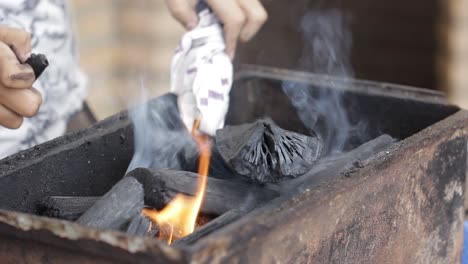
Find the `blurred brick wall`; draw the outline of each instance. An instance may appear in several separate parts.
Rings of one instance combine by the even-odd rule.
[[[468,0],[440,0],[442,8],[441,9],[440,23],[437,29],[439,37],[440,47],[438,62],[439,84],[448,93],[450,100],[464,108],[468,109]]]
[[[102,0],[98,1],[84,0],[71,0],[71,6],[74,16],[75,28],[77,32],[81,63],[83,69],[89,77],[89,92],[88,103],[99,119],[101,119],[126,108],[130,102],[132,97],[136,96],[140,90],[140,76],[144,76],[144,83],[150,92],[150,96],[155,96],[169,90],[169,67],[172,54],[184,30],[171,17],[162,0]]]
[[[294,4],[286,0],[263,0],[270,14],[270,19],[257,37],[246,45],[240,45],[236,62],[254,63],[285,68],[298,68],[298,62],[301,56],[303,39],[298,31],[298,22],[303,14],[320,6],[325,9],[336,8],[349,12],[353,17],[351,25],[353,36],[352,62],[357,78],[406,84],[428,88],[445,89],[453,101],[468,109],[468,0],[447,0],[383,1],[361,0],[355,1],[331,0],[326,2],[318,0],[295,0]],[[141,73],[145,78],[145,83],[153,96],[160,94],[169,89],[169,69],[170,59],[183,30],[170,16],[162,0],[102,0],[98,1],[82,0],[72,0],[81,53],[81,65],[88,74],[90,82],[89,104],[100,119],[127,107],[131,96],[139,91],[139,77]]]

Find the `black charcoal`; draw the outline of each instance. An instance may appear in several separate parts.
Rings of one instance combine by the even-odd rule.
[[[62,219],[65,220],[74,221],[87,211],[91,206],[93,206],[100,197],[91,196],[89,197],[58,196],[57,196],[47,196],[39,203],[38,208],[39,214],[44,216]]]
[[[82,225],[99,229],[111,229],[118,230],[134,216],[142,212],[144,201],[144,194],[142,185],[135,179],[130,177],[125,177],[112,187],[113,188],[101,198],[76,221]]]
[[[241,206],[248,200],[250,207],[254,208],[277,197],[279,195],[277,191],[272,190],[250,183],[246,183],[234,180],[225,180],[208,177],[206,190],[203,204],[201,209],[202,213],[220,215],[233,209],[237,209]],[[128,173],[127,176],[136,178],[144,187],[145,197],[145,205],[153,207],[157,209],[161,209],[173,199],[179,192],[188,195],[195,195],[197,190],[198,181],[199,175],[191,172],[167,170],[163,169],[150,169],[138,168]]]
[[[152,222],[146,217],[140,213],[136,215],[130,220],[125,232],[130,235],[139,236],[148,236],[153,237],[157,233],[157,229],[154,228]]]
[[[346,153],[333,156],[327,158],[319,161],[312,169],[299,178],[281,182],[280,189],[282,194],[294,192],[306,188],[310,188],[319,184],[325,181],[329,181],[343,176],[350,177],[364,167],[369,160],[376,155],[387,148],[396,140],[388,135],[383,135],[365,143],[358,147]]]
[[[220,154],[228,165],[238,174],[246,176],[251,179],[263,183],[276,183],[283,177],[296,177],[301,175],[308,171],[319,158],[322,150],[322,142],[318,137],[312,136],[308,136],[282,129],[272,122],[272,120],[266,119],[253,123],[236,126],[228,126],[216,132],[216,145]]]
[[[34,54],[34,53],[24,62],[32,67],[36,80],[41,75],[44,70],[48,67],[49,63],[45,55],[41,54]]]

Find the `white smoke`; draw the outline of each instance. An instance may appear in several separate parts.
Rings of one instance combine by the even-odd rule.
[[[336,10],[313,11],[306,14],[301,20],[300,29],[304,39],[304,48],[300,63],[300,69],[319,74],[325,74],[345,78],[353,78],[353,73],[350,60],[352,37],[349,29],[346,17]],[[343,102],[343,93],[334,89],[312,89],[307,85],[295,82],[283,82],[283,92],[288,96],[296,109],[300,119],[310,130],[315,132],[323,139],[325,151],[329,154],[343,151],[350,137],[364,136],[366,127],[363,123],[356,125],[351,124]],[[333,86],[333,80],[330,80],[330,86]]]
[[[196,151],[192,138],[184,128],[178,115],[175,96],[170,94],[148,101],[147,92],[142,80],[138,105],[130,108],[129,115],[134,127],[134,155],[127,171],[140,167],[149,168],[157,168],[180,169],[186,161],[185,158],[193,155],[188,154],[188,151]]]

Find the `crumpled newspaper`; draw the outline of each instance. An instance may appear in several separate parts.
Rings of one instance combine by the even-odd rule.
[[[199,130],[211,136],[215,135],[216,131],[224,126],[224,121],[229,105],[229,93],[232,85],[233,77],[233,66],[229,57],[225,52],[225,44],[223,36],[223,30],[217,17],[208,9],[205,9],[199,13],[199,23],[197,27],[189,32],[185,33],[176,51],[172,61],[171,70],[171,91],[178,95],[178,105],[182,120],[190,132],[192,130],[195,119],[199,119],[200,123]]]

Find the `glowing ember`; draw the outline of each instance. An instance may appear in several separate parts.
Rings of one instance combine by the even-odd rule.
[[[190,196],[179,194],[164,208],[160,211],[153,209],[144,209],[143,213],[153,221],[157,223],[159,227],[159,238],[166,241],[169,245],[173,241],[190,234],[194,231],[197,219],[203,200],[205,192],[211,154],[209,137],[198,132],[199,121],[194,123],[193,136],[200,150],[199,166],[198,171],[199,175],[198,182],[197,191],[195,196]]]

